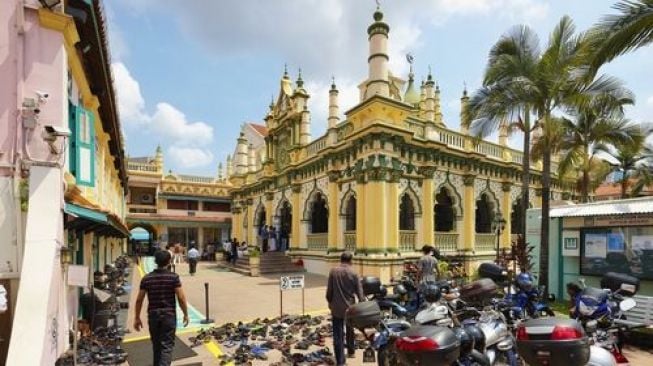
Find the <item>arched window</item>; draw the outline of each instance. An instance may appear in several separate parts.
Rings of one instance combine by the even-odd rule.
[[[321,193],[317,192],[311,207],[311,233],[324,233],[328,232],[328,212],[326,200],[324,198]]]
[[[280,210],[280,230],[286,233],[290,233],[292,228],[292,209],[288,201],[285,201],[282,206]]]
[[[453,201],[446,188],[443,187],[436,196],[436,203],[434,209],[434,223],[435,231],[442,232],[448,232],[454,230],[455,217],[453,207]]]
[[[255,226],[258,226],[259,228],[265,225],[266,225],[266,212],[264,207],[261,207],[261,208],[258,212],[257,216],[255,218]]]
[[[415,211],[414,204],[408,193],[404,193],[401,198],[400,203],[400,221],[399,226],[400,230],[415,230]]]
[[[356,231],[356,198],[353,194],[346,200],[345,217],[345,231]]]
[[[475,215],[476,231],[478,233],[492,233],[492,223],[494,216],[494,212],[493,205],[490,201],[489,196],[485,193],[483,193],[480,198],[480,199],[476,201],[476,211]]]
[[[525,216],[522,207],[521,200],[518,200],[513,203],[511,210],[511,234],[522,234],[523,222]]]

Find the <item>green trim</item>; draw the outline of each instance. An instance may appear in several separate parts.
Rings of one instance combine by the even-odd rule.
[[[558,288],[557,299],[563,299],[564,278],[564,258],[562,254],[562,249],[563,245],[562,240],[562,234],[563,230],[562,221],[564,221],[560,218],[556,218],[558,226],[558,262],[560,267],[558,273],[559,273],[558,280]]]
[[[108,222],[107,216],[106,214],[71,203],[65,203],[64,212],[75,216],[80,217],[100,223],[107,224]]]

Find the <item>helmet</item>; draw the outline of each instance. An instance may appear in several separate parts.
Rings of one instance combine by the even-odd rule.
[[[388,292],[386,287],[382,285],[381,285],[379,289],[379,293],[378,293],[380,297],[386,297]]]
[[[474,339],[474,348],[481,353],[485,353],[485,336],[482,330],[476,325],[466,325],[464,328],[467,333]]]
[[[473,350],[474,346],[474,339],[471,334],[469,334],[463,327],[453,328],[453,330],[456,336],[460,342],[460,355],[463,356],[469,354]]]
[[[516,281],[519,288],[524,291],[531,291],[533,287],[533,278],[530,274],[525,272],[526,273],[520,273],[517,277]]]
[[[440,289],[437,285],[433,284],[427,284],[422,287],[422,293],[426,301],[432,303],[439,301],[441,297],[441,293]]]
[[[404,295],[408,293],[407,289],[406,288],[403,284],[398,284],[394,287],[393,292],[395,294],[400,295]]]

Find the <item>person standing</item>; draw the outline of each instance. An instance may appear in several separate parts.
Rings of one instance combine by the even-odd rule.
[[[337,365],[345,365],[344,344],[346,339],[347,357],[354,358],[355,350],[355,343],[354,328],[345,325],[345,314],[347,309],[355,303],[355,296],[359,301],[364,301],[364,297],[361,283],[357,274],[353,269],[351,265],[353,256],[350,252],[346,251],[340,255],[340,265],[332,269],[329,274],[326,295],[332,317],[334,351]]]
[[[196,246],[191,246],[190,250],[188,252],[187,257],[188,255],[189,268],[189,272],[193,277],[195,274],[197,265],[200,255],[199,251],[194,247]]]
[[[262,229],[261,236],[263,242],[263,246],[262,250],[263,252],[267,252],[268,250],[268,243],[269,233],[267,225],[264,225]]]
[[[157,251],[154,256],[157,268],[143,277],[140,284],[140,289],[136,301],[136,310],[134,322],[134,329],[140,332],[142,325],[140,315],[144,298],[148,296],[148,326],[153,349],[153,366],[169,366],[172,362],[172,353],[175,342],[176,318],[176,299],[183,313],[183,325],[187,326],[189,322],[186,299],[178,275],[168,270],[171,259],[170,253],[166,251]]]
[[[287,250],[288,248],[288,240],[289,234],[286,225],[282,225],[281,227],[279,237],[280,235],[280,249],[282,252]]]
[[[237,261],[238,257],[238,250],[239,244],[237,238],[233,238],[232,242],[231,243],[231,255],[230,259],[232,264],[235,265]]]
[[[171,258],[174,258],[173,246],[171,244],[167,244],[166,247],[166,251],[170,254]],[[175,261],[170,261],[169,268],[172,272],[176,272],[176,268],[174,262]]]
[[[273,226],[269,228],[268,249],[270,251],[276,251],[277,249],[277,239],[276,230],[274,226]]]
[[[432,255],[433,248],[428,245],[424,245],[422,249],[423,256],[419,259],[417,268],[418,266],[419,283],[431,283],[437,281],[438,266],[438,262],[436,258]]]

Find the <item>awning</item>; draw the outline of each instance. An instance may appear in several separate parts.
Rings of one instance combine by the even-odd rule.
[[[91,231],[103,236],[117,237],[124,238],[129,237],[129,232],[126,226],[117,218],[110,214],[98,210],[72,203],[66,202],[64,208],[64,212],[67,216],[64,222],[64,228],[68,230],[83,231]]]
[[[551,208],[550,213],[550,218],[559,217],[574,217],[597,216],[604,216],[653,213],[653,197],[642,197],[639,198],[603,201],[590,203],[556,207]]]

